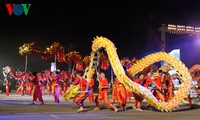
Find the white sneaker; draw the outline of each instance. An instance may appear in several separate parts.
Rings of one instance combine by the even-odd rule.
[[[77,114],[79,112],[83,112],[84,111],[83,107],[80,107],[78,111],[77,109]]]
[[[117,112],[118,112],[118,108],[115,108],[114,111]]]
[[[138,108],[137,107],[136,111],[144,111],[142,109]]]
[[[132,106],[133,110],[134,110],[138,109],[134,106]]]

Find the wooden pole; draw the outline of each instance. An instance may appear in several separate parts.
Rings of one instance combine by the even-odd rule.
[[[25,73],[27,70],[27,65],[28,59],[28,55],[26,53],[25,62]]]

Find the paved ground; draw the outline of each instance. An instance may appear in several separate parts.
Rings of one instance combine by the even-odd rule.
[[[44,95],[43,98],[45,102],[44,106],[39,104],[39,103],[35,105],[30,105],[33,96],[29,96],[25,95],[26,96],[17,95],[13,93],[12,92],[10,96],[5,96],[5,94],[0,94],[0,120],[38,120],[74,120],[87,120],[85,119],[94,120],[103,120],[101,119],[108,120],[106,119],[113,120],[147,120],[145,119],[152,120],[190,120],[199,120],[200,118],[200,105],[198,101],[195,101],[193,108],[189,108],[189,106],[186,101],[185,104],[181,105],[178,109],[172,112],[166,113],[168,112],[161,112],[157,110],[143,107],[144,110],[142,112],[136,111],[133,110],[131,106],[133,104],[134,100],[133,100],[127,104],[127,111],[124,111],[120,110],[120,111],[116,113],[103,103],[101,103],[101,110],[99,111],[92,111],[95,107],[94,103],[89,103],[86,99],[85,104],[85,111],[81,113],[76,113],[77,108],[76,104],[73,104],[72,101],[67,101],[63,100],[62,96],[60,96],[61,104],[53,104],[53,96]],[[145,101],[141,106],[145,106]],[[117,105],[117,103],[114,104]]]

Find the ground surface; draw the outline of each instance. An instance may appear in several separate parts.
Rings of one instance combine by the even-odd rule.
[[[189,106],[186,101],[183,105],[182,105],[176,110],[172,112],[162,112],[155,109],[147,108],[145,108],[146,102],[143,102],[142,106],[143,110],[142,112],[133,110],[131,106],[133,105],[134,100],[131,100],[131,101],[127,103],[127,111],[122,111],[120,108],[118,113],[115,112],[109,107],[103,103],[101,103],[101,110],[99,111],[94,111],[95,105],[94,103],[89,103],[86,99],[85,104],[85,111],[81,113],[76,113],[77,109],[78,109],[77,105],[72,103],[72,101],[65,101],[60,95],[61,104],[54,104],[53,100],[54,102],[53,96],[43,95],[43,100],[44,98],[45,104],[41,106],[38,102],[36,105],[30,105],[33,96],[29,96],[25,95],[23,96],[12,93],[8,96],[7,97],[4,93],[0,94],[0,120],[87,120],[109,120],[148,120],[199,120],[200,118],[200,102],[196,100],[193,100],[195,104],[194,103],[193,108],[189,108]],[[113,104],[117,105],[117,103]]]

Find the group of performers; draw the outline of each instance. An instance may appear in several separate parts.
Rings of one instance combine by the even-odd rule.
[[[134,97],[134,104],[132,105],[133,109],[138,111],[142,111],[141,104],[144,99],[141,95],[130,91],[126,89],[124,85],[115,77],[112,92],[112,98],[111,102],[108,97],[109,91],[109,82],[104,72],[99,73],[92,69],[87,78],[83,78],[83,72],[77,73],[71,76],[71,80],[65,81],[60,82],[60,71],[53,71],[51,78],[44,82],[39,79],[36,72],[31,73],[33,76],[28,80],[30,81],[25,80],[21,80],[17,90],[16,93],[17,94],[25,95],[23,94],[33,95],[33,102],[30,104],[36,104],[37,99],[43,106],[44,102],[42,96],[47,93],[49,95],[54,95],[54,104],[60,104],[59,96],[67,93],[68,89],[72,84],[79,87],[79,89],[76,96],[73,98],[73,102],[76,103],[79,108],[76,112],[80,112],[84,111],[84,102],[87,98],[91,102],[96,104],[94,110],[100,110],[100,102],[103,102],[113,109],[116,113],[120,107],[122,110],[126,111],[126,104],[131,100],[131,96]],[[159,101],[164,101],[166,102],[172,99],[176,92],[179,88],[181,83],[181,76],[177,73],[166,72],[159,70],[155,72],[150,71],[146,74],[142,73],[137,74],[132,81],[143,86],[150,90]],[[96,96],[94,96],[94,91],[95,81],[93,76],[96,72],[99,84],[98,88],[98,92]],[[186,99],[192,108],[192,103],[189,94]],[[115,106],[114,102],[118,102],[118,106]]]
[[[142,73],[139,73],[133,81],[134,82],[143,86],[150,90],[153,94],[159,101],[163,101],[166,102],[172,99],[172,98],[180,87],[181,83],[181,76],[176,72],[171,73],[169,72],[165,72],[161,70],[159,70],[155,72],[148,72],[146,75]],[[114,81],[114,86],[112,94],[112,100],[115,101],[117,100],[119,103],[120,104],[124,103],[123,106],[126,106],[126,101],[129,101],[129,99],[131,95],[133,96],[135,101],[133,105],[132,104],[133,109],[137,110],[138,111],[142,111],[141,106],[141,104],[144,99],[142,96],[142,95],[134,93],[135,92],[131,93],[123,87],[121,86],[123,86],[119,81],[117,78]],[[189,94],[186,98],[186,101],[188,101],[190,107],[192,107],[192,102]],[[145,106],[148,107],[150,106]]]

